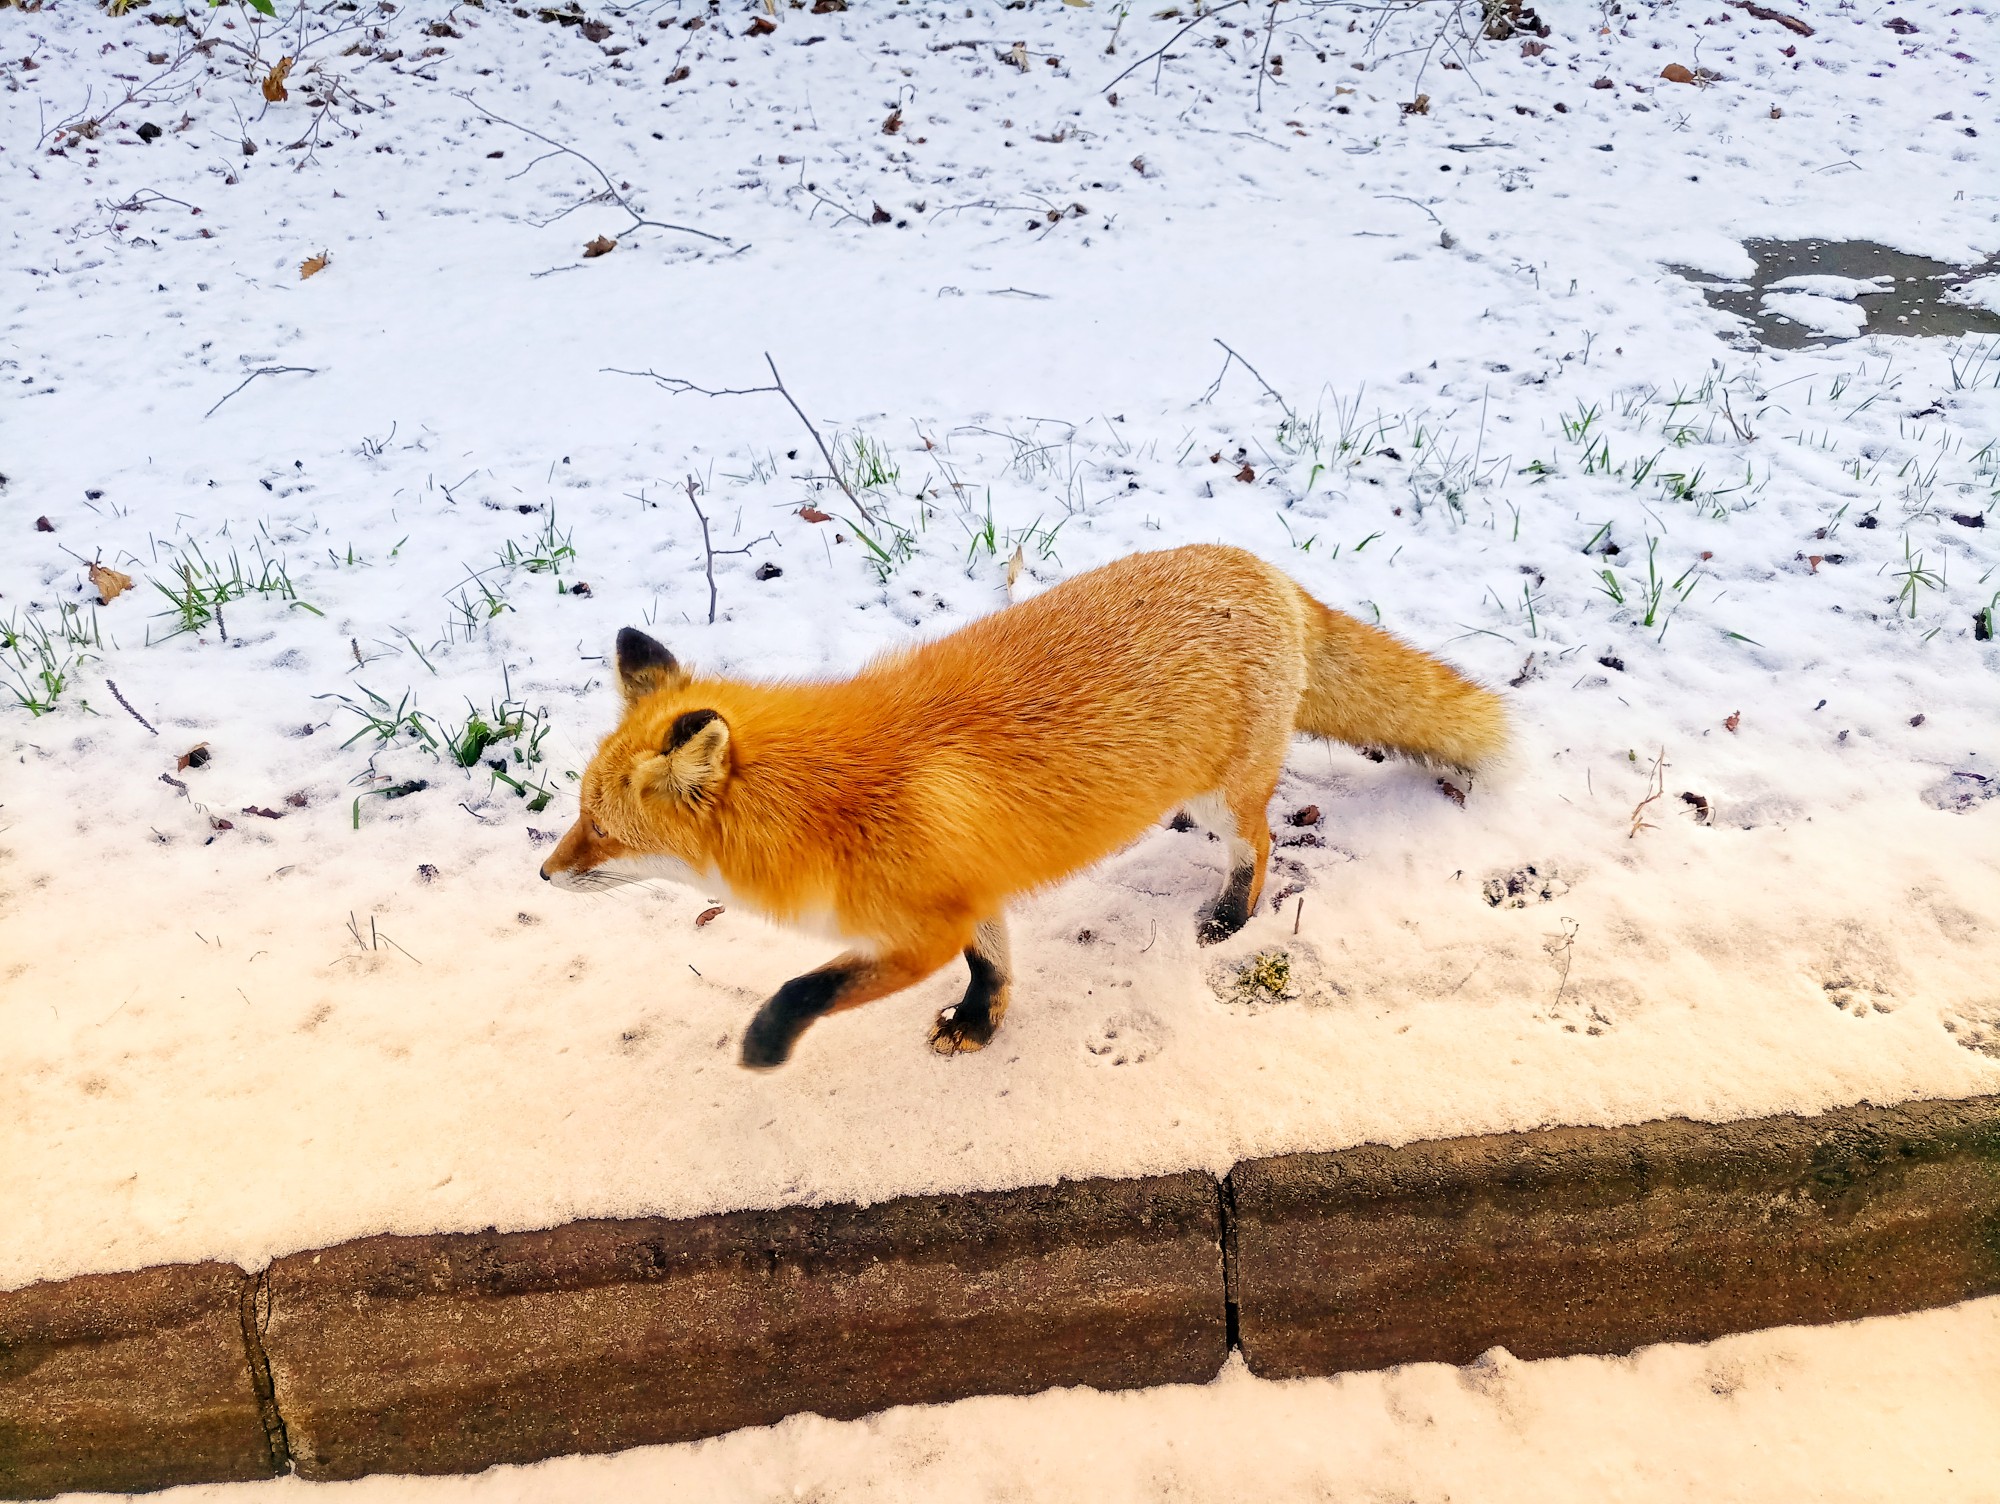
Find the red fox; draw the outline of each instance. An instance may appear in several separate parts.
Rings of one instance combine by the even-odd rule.
[[[626,710],[583,774],[578,818],[540,869],[543,878],[580,891],[647,876],[677,876],[780,921],[824,927],[849,943],[845,954],[785,984],[754,1016],[742,1040],[741,1063],[764,1070],[782,1064],[816,1018],[904,990],[963,953],[971,974],[963,1000],[939,1013],[929,1038],[940,1055],[981,1049],[1008,1009],[1011,972],[1003,906],[1119,850],[1177,806],[1226,812],[1229,873],[1220,896],[1200,917],[1198,940],[1210,944],[1238,931],[1258,906],[1271,842],[1266,811],[1295,731],[1470,769],[1493,759],[1508,736],[1500,700],[1443,663],[1317,601],[1276,568],[1237,548],[1205,545],[1137,555],[1087,573],[926,644],[889,652],[846,681],[755,683],[697,677],[645,633],[621,630],[615,659]]]

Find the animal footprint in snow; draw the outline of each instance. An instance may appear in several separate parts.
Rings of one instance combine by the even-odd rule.
[[[1086,1042],[1086,1049],[1100,1060],[1111,1065],[1139,1064],[1151,1059],[1166,1045],[1169,1036],[1164,1022],[1150,1012],[1134,1009],[1111,1014],[1104,1022],[1097,1034]]]
[[[2000,998],[1962,1007],[1942,1020],[1943,1029],[1962,1047],[2000,1062]]]
[[[1873,980],[1861,979],[1842,973],[1822,981],[1822,989],[1829,1002],[1846,1013],[1858,1018],[1874,1013],[1886,1014],[1894,1011],[1896,1004],[1893,992]]]
[[[1543,872],[1532,864],[1486,879],[1482,886],[1482,894],[1490,907],[1526,908],[1532,902],[1547,902],[1566,894],[1571,886],[1552,868]]]

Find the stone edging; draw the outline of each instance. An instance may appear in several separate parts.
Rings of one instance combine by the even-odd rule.
[[[214,1262],[47,1282],[0,1295],[0,1498],[255,1478],[293,1470],[310,1479],[445,1472],[715,1434],[805,1410],[845,1418],[894,1405],[1078,1384],[1110,1389],[1209,1379],[1235,1346],[1256,1374],[1283,1378],[1426,1361],[1465,1362],[1497,1344],[1523,1357],[1612,1352],[1754,1328],[1910,1311],[2000,1291],[2000,1096],[1711,1125],[1676,1120],[1616,1129],[1562,1129],[1247,1161],[1219,1181],[1203,1173],[673,1220],[585,1221],[539,1232],[373,1237],[279,1259],[257,1275]]]

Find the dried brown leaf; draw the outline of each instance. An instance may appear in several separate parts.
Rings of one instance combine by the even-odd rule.
[[[184,772],[191,768],[198,769],[207,765],[212,756],[207,743],[203,741],[176,758],[176,772]]]
[[[93,586],[98,590],[101,604],[107,605],[121,594],[133,587],[132,577],[120,571],[93,561],[88,570],[88,576]]]
[[[585,259],[600,257],[613,251],[618,244],[617,240],[600,234],[587,243],[582,252]]]
[[[330,255],[323,251],[302,262],[300,268],[301,280],[308,279],[326,268],[330,263]]]
[[[294,58],[285,55],[274,65],[261,83],[263,97],[269,102],[283,102],[289,98],[286,80],[294,64]]]

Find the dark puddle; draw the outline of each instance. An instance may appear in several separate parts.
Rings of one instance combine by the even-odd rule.
[[[2000,334],[2000,314],[1965,303],[1944,301],[1945,294],[1975,279],[2000,272],[2000,257],[1972,267],[1958,267],[1869,242],[1786,241],[1751,239],[1743,244],[1756,262],[1756,271],[1748,282],[1725,282],[1685,266],[1668,267],[1698,286],[1711,307],[1740,317],[1749,327],[1742,342],[1777,349],[1801,349],[1870,334],[1933,336]],[[1822,328],[1764,307],[1765,294],[1801,290],[1772,286],[1798,277],[1834,277],[1874,282],[1878,289],[1841,302],[1865,317],[1865,325],[1855,332]]]

